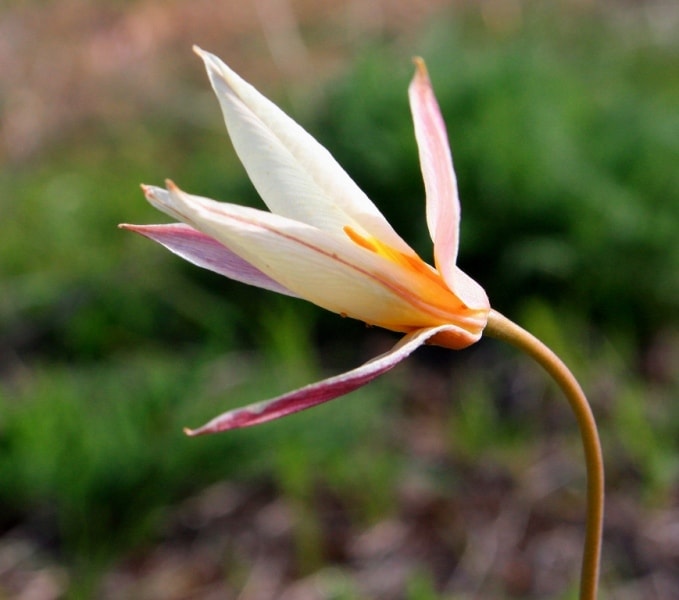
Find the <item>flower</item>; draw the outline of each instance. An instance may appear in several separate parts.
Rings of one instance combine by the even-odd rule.
[[[151,205],[182,222],[162,225],[120,225],[156,241],[188,261],[241,282],[305,299],[336,313],[406,334],[390,351],[350,371],[266,401],[224,413],[198,429],[186,431],[191,435],[210,433],[262,423],[324,402],[359,388],[395,366],[424,342],[461,350],[480,339],[491,309],[483,288],[456,266],[460,213],[456,180],[445,127],[423,60],[416,58],[416,72],[408,90],[426,195],[426,220],[434,246],[434,268],[423,261],[403,240],[325,148],[282,111],[212,54],[193,48],[204,61],[236,152],[270,212],[186,194],[169,180],[164,188],[141,186]]]

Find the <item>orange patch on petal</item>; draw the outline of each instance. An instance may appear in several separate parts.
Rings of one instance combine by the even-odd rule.
[[[469,309],[447,285],[437,270],[425,262],[413,252],[407,253],[401,252],[373,237],[367,237],[359,233],[349,226],[342,228],[347,236],[358,246],[376,254],[403,269],[405,279],[398,282],[382,280],[379,273],[370,274],[425,314],[431,315],[431,322],[421,321],[417,323],[379,323],[380,326],[397,331],[411,332],[418,328],[449,323],[459,325],[460,331],[437,336],[431,343],[451,348],[462,348],[476,341],[485,324],[483,317],[479,311]]]
[[[439,273],[415,254],[409,255],[395,249],[373,238],[369,239],[356,232],[351,226],[345,226],[344,231],[351,240],[358,245],[383,257],[403,267],[417,275],[422,276],[440,288],[448,294],[452,293],[443,280]]]
[[[373,252],[379,253],[378,247],[367,239],[359,234],[352,228],[350,226],[346,226],[342,229],[353,242],[362,247]]]

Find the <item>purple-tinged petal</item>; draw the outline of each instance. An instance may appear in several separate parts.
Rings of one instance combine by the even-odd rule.
[[[121,228],[138,233],[160,244],[182,258],[198,266],[212,271],[237,281],[283,294],[297,297],[294,293],[267,276],[251,264],[240,257],[216,240],[183,223],[157,225],[140,225],[120,224]]]
[[[351,392],[365,385],[394,367],[408,356],[416,349],[437,334],[449,331],[457,331],[456,326],[444,325],[435,327],[417,330],[405,336],[389,351],[348,372],[314,383],[277,397],[225,412],[197,429],[185,429],[185,433],[191,436],[220,432],[259,424],[295,413],[328,401]]]

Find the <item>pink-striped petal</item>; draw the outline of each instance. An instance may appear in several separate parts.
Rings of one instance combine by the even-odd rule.
[[[395,261],[357,243],[345,233],[339,236],[279,215],[243,206],[219,202],[185,193],[170,181],[167,190],[151,186],[143,186],[146,196],[153,206],[183,221],[217,240],[270,277],[302,298],[333,312],[393,330],[407,332],[417,329],[446,324],[455,324],[469,332],[469,343],[476,342],[488,316],[461,307],[459,299],[435,276],[431,276],[426,265],[419,270],[406,261]]]
[[[120,224],[120,228],[138,233],[160,244],[175,254],[197,266],[204,268],[237,281],[290,296],[298,296],[269,277],[251,264],[240,257],[216,240],[183,223],[157,225],[140,225]]]
[[[428,227],[434,244],[435,266],[450,289],[454,289],[456,260],[458,251],[460,218],[460,205],[458,196],[457,185],[446,128],[423,60],[418,58],[414,60],[417,68],[415,75],[409,87],[409,96],[426,195],[426,214]]]
[[[214,433],[255,425],[292,414],[331,400],[360,388],[391,369],[407,357],[416,349],[437,334],[457,330],[454,326],[444,325],[435,327],[417,330],[405,336],[388,352],[350,371],[301,388],[277,397],[223,413],[197,429],[185,429],[185,433],[191,436]]]
[[[475,281],[456,266],[459,242],[460,208],[457,185],[446,128],[429,77],[424,61],[417,57],[415,75],[409,87],[409,95],[426,195],[426,218],[431,237],[434,243],[434,255],[436,268],[446,284],[468,308],[488,312],[490,305],[485,290]]]

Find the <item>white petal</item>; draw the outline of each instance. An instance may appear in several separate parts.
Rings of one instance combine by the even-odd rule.
[[[272,212],[328,231],[341,232],[344,226],[350,226],[363,234],[367,233],[402,251],[410,251],[408,246],[393,229],[376,207],[359,188],[325,148],[285,113],[235,73],[217,57],[198,48],[194,48],[204,61],[213,87],[220,102],[226,125],[236,151],[260,195]]]
[[[295,413],[347,394],[363,386],[394,367],[408,356],[416,349],[438,333],[442,333],[452,328],[448,325],[416,331],[404,337],[388,352],[350,371],[304,387],[272,399],[263,401],[244,407],[225,412],[201,427],[194,430],[186,429],[186,433],[191,436],[220,432],[259,424]]]
[[[155,205],[215,239],[284,287],[303,298],[331,311],[391,329],[405,331],[447,323],[466,325],[465,318],[470,318],[469,330],[478,329],[476,315],[460,315],[460,301],[441,282],[438,286],[435,278],[427,277],[357,245],[345,235],[336,235],[281,216],[247,207],[224,203],[186,194],[169,182],[169,191],[151,187],[145,188],[147,196]]]

